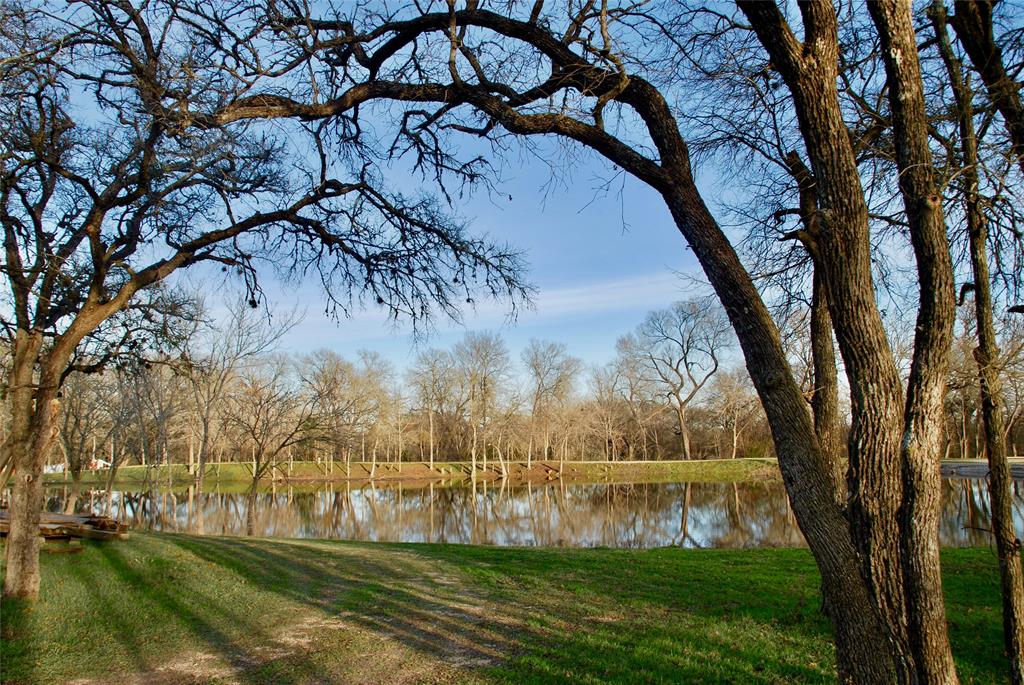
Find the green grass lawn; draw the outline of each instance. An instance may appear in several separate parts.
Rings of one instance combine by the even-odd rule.
[[[44,554],[43,596],[33,608],[6,601],[2,607],[2,675],[4,683],[209,683],[813,683],[834,682],[834,662],[827,621],[819,613],[818,574],[806,550],[567,550],[198,537],[166,534],[134,534],[127,542],[87,544],[82,554]],[[1004,683],[996,558],[989,549],[956,549],[943,553],[953,647],[964,683]]]
[[[753,480],[776,480],[780,478],[775,458],[741,458],[682,461],[675,460],[636,462],[608,461],[534,461],[534,478],[541,478],[549,472],[539,465],[545,462],[555,468],[564,467],[565,479],[586,481],[673,482],[729,482]],[[149,466],[129,465],[117,469],[116,489],[130,489],[141,486],[161,486],[169,482],[183,489],[195,480],[184,464]],[[424,461],[408,461],[401,463],[378,462],[375,473],[378,479],[395,479],[405,474],[412,478],[432,477],[441,480],[467,480],[471,470],[470,462],[435,462],[432,471]],[[296,461],[292,465],[291,476],[296,482],[344,480],[347,473],[354,481],[370,478],[371,462],[336,462],[330,466],[326,463]],[[248,463],[208,464],[205,477],[207,489],[217,483],[242,491],[251,481],[252,468]],[[105,486],[109,475],[106,469],[81,472],[81,486]],[[62,472],[45,475],[45,482],[52,486],[70,485]],[[524,474],[526,462],[517,461],[506,464],[514,480]],[[287,463],[281,462],[273,472],[275,476],[283,479],[288,477]],[[499,476],[499,462],[492,460],[487,464],[490,477]],[[478,472],[484,463],[477,461]]]

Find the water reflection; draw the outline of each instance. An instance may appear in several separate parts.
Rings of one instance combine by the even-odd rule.
[[[781,483],[570,484],[557,482],[541,485],[497,483],[410,486],[397,483],[360,484],[329,482],[303,488],[283,486],[253,495],[215,491],[197,495],[191,488],[138,491],[84,491],[72,505],[78,510],[104,513],[129,523],[133,528],[213,534],[385,541],[588,547],[593,546],[640,548],[663,546],[743,548],[803,545],[803,541]],[[984,480],[952,479],[944,481],[941,538],[944,545],[988,545],[989,506]],[[48,508],[53,511],[65,511],[70,493],[63,489],[49,490]],[[1015,484],[1015,516],[1019,530],[1024,518],[1024,503],[1019,482]]]

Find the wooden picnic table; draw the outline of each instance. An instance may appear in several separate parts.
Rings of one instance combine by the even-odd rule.
[[[126,539],[128,535],[128,526],[108,517],[88,514],[64,514],[45,512],[41,516],[39,527],[41,536],[48,540],[69,540],[73,538],[101,540],[105,541],[109,540]],[[9,511],[0,509],[0,538],[9,534]]]

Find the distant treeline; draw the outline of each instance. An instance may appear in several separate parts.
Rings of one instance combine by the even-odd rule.
[[[224,322],[198,323],[175,344],[174,352],[115,364],[100,373],[71,373],[61,397],[60,447],[50,459],[76,474],[84,469],[132,464],[251,462],[259,476],[286,460],[381,461],[528,460],[642,460],[759,457],[774,455],[768,426],[744,368],[733,363],[733,337],[722,310],[710,300],[688,300],[648,314],[636,330],[619,338],[613,362],[588,368],[561,343],[533,339],[516,359],[498,333],[470,332],[449,349],[424,349],[403,374],[376,353],[363,350],[352,360],[328,350],[293,356],[273,351],[282,334],[300,323],[294,316],[270,318],[239,303]],[[970,332],[963,332],[956,343],[946,413],[946,457],[979,457],[979,393]],[[1010,453],[1019,453],[1024,436],[1024,336],[1019,328],[1004,330],[1003,388]],[[789,352],[810,400],[815,393],[805,319],[790,320]]]

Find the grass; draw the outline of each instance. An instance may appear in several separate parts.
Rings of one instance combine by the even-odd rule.
[[[586,461],[546,462],[556,468],[563,467],[566,479],[594,481],[667,482],[728,482],[752,480],[779,479],[776,459],[744,458],[682,461],[678,460],[631,462]],[[435,462],[432,470],[425,462],[409,461],[401,463],[378,462],[374,475],[378,478],[433,478],[445,480],[468,479],[471,469],[471,462]],[[127,487],[172,482],[182,484],[193,481],[185,464],[175,464],[171,466],[123,466],[118,469],[116,486]],[[291,478],[302,480],[344,480],[347,472],[352,479],[367,479],[371,472],[371,462],[352,462],[347,470],[344,462],[324,463],[295,461],[292,465]],[[205,483],[249,483],[253,468],[248,463],[208,464]],[[106,485],[108,472],[102,469],[81,472],[82,485]],[[525,476],[525,462],[507,462],[513,478]],[[64,473],[45,475],[45,483],[52,485],[65,485]],[[533,479],[549,477],[551,472],[534,461]],[[491,459],[488,463],[488,471],[496,478],[499,474],[500,464]],[[282,462],[274,473],[281,477],[287,476],[287,463]]]
[[[506,684],[555,683],[833,683],[834,665],[828,625],[819,612],[818,574],[807,550],[609,550],[539,549],[198,537],[164,534],[136,534],[126,543],[86,544],[82,554],[43,556],[43,594],[35,607],[7,601],[2,607],[2,680],[6,683],[96,682],[193,683],[218,682],[265,683],[377,682]],[[943,559],[954,650],[963,683],[1004,683],[996,559],[989,549],[949,549]]]

